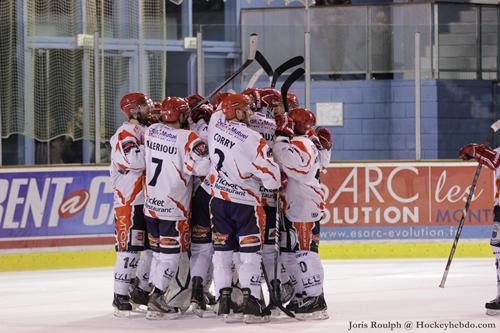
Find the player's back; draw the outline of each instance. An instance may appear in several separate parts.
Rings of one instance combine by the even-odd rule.
[[[222,112],[217,112],[212,115],[208,130],[208,141],[211,164],[211,168],[208,178],[211,185],[212,195],[225,200],[250,205],[260,205],[261,199],[259,191],[261,182],[270,188],[277,188],[279,184],[279,170],[272,158],[269,148],[261,135],[248,127],[243,123],[233,120],[227,121]]]
[[[287,203],[287,217],[293,221],[313,221],[319,219],[324,206],[323,192],[320,181],[320,172],[322,167],[318,150],[312,141],[306,136],[296,136],[289,141],[287,140],[282,141],[278,138],[273,150],[275,157],[283,171],[288,175],[288,183],[285,192]]]
[[[190,146],[194,140],[199,140],[197,135],[191,131],[180,129],[176,129],[161,123],[150,126],[147,130],[145,136],[146,180],[146,189],[145,214],[151,217],[166,220],[179,220],[187,218],[192,189],[192,167],[190,163],[188,154]]]
[[[129,205],[142,205],[144,200],[142,188],[144,169],[144,155],[143,147],[145,126],[127,122],[121,125],[110,139],[111,151],[111,159],[110,172],[114,194],[114,207]]]

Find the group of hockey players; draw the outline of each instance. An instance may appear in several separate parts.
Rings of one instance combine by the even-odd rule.
[[[168,97],[158,104],[139,92],[130,93],[121,98],[120,107],[128,121],[122,125],[111,139],[111,174],[113,187],[116,234],[116,262],[114,270],[114,306],[116,315],[125,316],[132,311],[144,311],[147,319],[173,319],[192,312],[200,317],[217,316],[225,321],[266,322],[281,309],[303,320],[328,318],[327,307],[323,294],[323,269],[318,253],[320,221],[323,215],[324,199],[320,181],[321,171],[329,164],[333,138],[327,129],[316,127],[314,113],[300,107],[296,96],[291,93],[283,96],[273,88],[249,88],[240,93],[218,93],[211,102],[205,102],[202,96]],[[272,292],[266,305],[263,289],[264,280]],[[288,103],[290,112],[286,113],[284,103]]]

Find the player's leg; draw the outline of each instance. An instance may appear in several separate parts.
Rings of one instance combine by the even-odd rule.
[[[200,185],[193,199],[192,208],[191,231],[191,251],[190,266],[192,286],[191,303],[191,307],[197,315],[202,316],[203,312],[207,310],[207,300],[204,294],[204,287],[209,279],[208,275],[212,260],[213,250],[210,220],[210,211],[209,206],[211,197]]]
[[[169,221],[147,218],[148,230],[153,230],[152,237],[157,239],[156,250],[153,255],[156,267],[152,270],[153,274],[150,279],[153,285],[153,290],[148,305],[147,319],[173,319],[178,317],[178,310],[168,305],[166,300],[164,294],[171,280],[176,274],[178,268],[181,250],[181,231],[187,229],[181,224],[187,224],[187,221]],[[157,226],[148,227],[156,222]]]
[[[133,218],[133,225],[131,231],[131,248],[135,251],[139,251],[142,255],[138,263],[134,282],[131,286],[130,291],[130,299],[134,309],[143,312],[143,310],[140,306],[146,307],[149,299],[149,294],[151,290],[149,283],[151,264],[153,254],[149,247],[149,243],[146,223],[143,211],[143,205],[137,205],[135,208]]]
[[[300,282],[299,267],[296,256],[296,251],[298,250],[297,235],[296,231],[293,226],[293,223],[285,217],[281,232],[280,244],[281,258],[281,262],[284,267],[289,278],[288,292],[293,294],[289,304],[287,305],[287,309],[294,312],[297,310],[298,305],[302,298],[303,294],[303,284]]]
[[[214,249],[213,261],[214,269],[214,282],[215,292],[218,297],[218,308],[217,315],[221,317],[224,321],[233,321],[235,317],[230,314],[231,306],[232,278],[232,266],[233,254],[236,242],[234,227],[228,218],[227,213],[227,202],[218,198],[213,198],[210,202],[210,207],[212,227],[212,241]]]
[[[139,253],[131,248],[133,219],[135,208],[134,206],[124,206],[114,208],[115,218],[115,230],[116,242],[115,246],[116,254],[116,260],[114,270],[114,298],[112,304],[114,308],[114,314],[119,317],[128,316],[133,307],[130,303],[129,290],[132,280],[135,275],[137,265],[139,258]]]
[[[264,239],[266,218],[264,208],[260,206],[252,206],[232,203],[231,208],[231,217],[237,224],[238,228],[237,233],[239,244],[241,262],[238,274],[243,296],[243,311],[245,323],[266,322],[270,320],[270,311],[266,307],[262,299],[261,284],[261,268],[262,256],[261,251]]]
[[[295,312],[297,318],[305,320],[308,319],[328,319],[327,306],[324,298],[323,289],[324,272],[318,252],[319,240],[319,232],[320,226],[319,221],[315,222],[294,222],[293,226],[297,234],[298,249],[296,255],[299,269],[298,272],[299,279],[298,284],[302,284],[303,290],[303,296]]]
[[[496,315],[500,314],[500,206],[495,206],[494,211],[494,221],[492,231],[491,244],[493,252],[495,256],[496,269],[497,277],[497,297],[493,300],[485,304],[487,311],[486,313],[489,315]]]

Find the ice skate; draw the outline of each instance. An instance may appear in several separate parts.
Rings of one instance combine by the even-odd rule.
[[[155,292],[150,296],[147,308],[146,319],[155,320],[166,320],[177,319],[179,315],[179,309],[175,308],[168,305],[163,295],[163,293],[159,292]]]
[[[327,306],[323,294],[318,296],[309,296],[303,297],[299,303],[298,301],[298,306],[295,312],[296,319],[301,320],[323,320],[329,318],[327,310]]]
[[[243,313],[241,310],[231,299],[232,288],[224,288],[220,290],[220,295],[217,306],[217,317],[220,317],[224,322],[228,323],[239,322],[243,321]]]
[[[208,305],[210,301],[205,295],[203,288],[203,281],[201,277],[195,276],[192,280],[192,288],[191,303],[190,307],[187,312],[191,312],[195,314],[200,318],[207,317],[214,317],[215,313],[213,312],[212,307]]]
[[[131,287],[130,296],[130,302],[132,306],[132,311],[136,312],[145,313],[147,312],[147,308],[149,299],[149,293],[146,291],[135,285]]]
[[[244,322],[248,324],[269,322],[270,320],[271,313],[269,309],[265,307],[265,304],[256,298],[252,295],[249,288],[243,288],[242,290],[244,297],[243,308]]]
[[[292,312],[296,312],[299,305],[299,304],[302,300],[302,294],[294,294],[289,303],[287,304],[286,309]]]
[[[486,312],[487,315],[491,315],[492,316],[496,315],[500,315],[500,296],[495,299],[485,304]]]
[[[114,315],[117,317],[129,317],[130,315],[130,311],[132,310],[132,306],[130,303],[130,299],[128,295],[120,295],[115,293],[114,296],[113,300],[112,305],[114,309]]]
[[[272,289],[268,292],[270,293],[268,309],[270,310],[272,316],[274,317],[278,317],[281,315],[281,311],[277,306],[274,301],[275,297],[279,300],[281,301],[282,296],[281,295],[281,286],[280,288],[281,282],[275,279],[270,282],[271,288]]]

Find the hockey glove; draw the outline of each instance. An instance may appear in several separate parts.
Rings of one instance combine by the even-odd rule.
[[[283,115],[276,115],[275,119],[276,123],[276,128],[275,133],[276,137],[281,136],[285,136],[289,138],[292,138],[294,133],[294,123],[292,119],[285,114],[281,114]]]
[[[494,170],[499,166],[500,162],[500,154],[499,154],[490,148],[484,145],[474,144],[468,144],[459,149],[459,157],[464,160],[475,159],[479,163],[486,166],[491,169]]]
[[[318,150],[322,150],[324,149],[316,132],[315,129],[309,129],[306,134],[308,137],[314,144]]]
[[[316,128],[316,133],[323,148],[327,150],[331,149],[333,145],[333,140],[331,134],[331,133],[327,128],[323,127],[320,127]]]
[[[213,112],[213,106],[210,104],[204,104],[193,110],[191,112],[191,120],[195,123],[196,123],[201,119],[205,120],[206,124],[207,122],[207,125]]]

